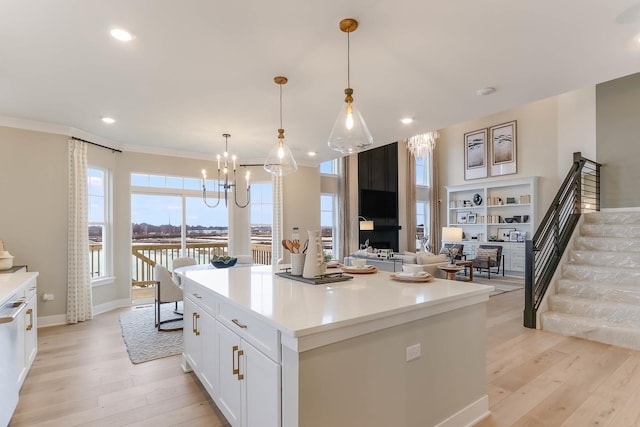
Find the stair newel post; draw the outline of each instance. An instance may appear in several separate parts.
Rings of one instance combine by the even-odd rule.
[[[524,322],[524,326],[530,328],[536,329],[536,312],[534,308],[534,253],[533,240],[525,240],[525,295]]]

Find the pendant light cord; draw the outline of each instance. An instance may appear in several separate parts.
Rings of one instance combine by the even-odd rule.
[[[280,94],[280,129],[282,129],[283,128],[282,123],[282,84],[279,84]]]
[[[350,82],[350,31],[347,31],[347,42],[348,46],[347,53],[347,70],[348,82],[347,87],[349,88],[351,87]]]

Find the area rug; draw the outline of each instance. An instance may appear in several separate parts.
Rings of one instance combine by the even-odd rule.
[[[524,279],[522,278],[505,276],[494,276],[490,279],[478,275],[474,275],[474,283],[494,286],[495,290],[489,295],[492,296],[498,295],[500,294],[517,290],[524,288]]]
[[[121,313],[119,318],[123,337],[131,362],[137,364],[157,359],[171,356],[182,353],[183,343],[183,331],[158,331],[154,324],[154,306],[144,306],[129,312]],[[162,319],[168,319],[181,317],[173,314],[174,304],[163,304],[162,309]],[[182,327],[182,320],[163,325],[168,328]]]

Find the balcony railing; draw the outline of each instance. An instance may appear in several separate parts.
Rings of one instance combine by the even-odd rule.
[[[186,253],[181,254],[181,243],[154,243],[132,244],[132,286],[138,288],[153,285],[154,281],[153,271],[156,264],[162,264],[172,271],[172,260],[178,257],[185,256],[194,258],[198,264],[209,264],[214,256],[228,255],[228,242],[209,242],[205,243],[186,243]],[[253,263],[271,265],[271,244],[251,244],[251,251]],[[92,277],[99,274],[102,267],[100,263],[102,247],[102,243],[90,243],[90,256]]]

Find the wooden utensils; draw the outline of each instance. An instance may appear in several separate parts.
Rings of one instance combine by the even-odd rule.
[[[283,239],[282,242],[283,247],[293,254],[293,253],[297,253],[297,254],[305,252],[308,245],[308,239],[305,243],[303,247],[303,251],[300,251],[300,249],[301,245],[299,240],[293,240]]]

